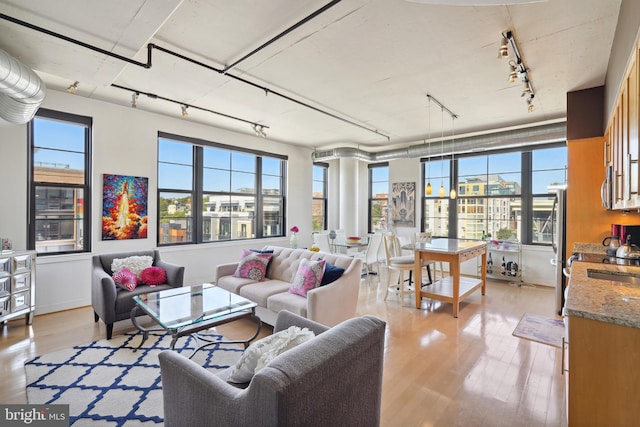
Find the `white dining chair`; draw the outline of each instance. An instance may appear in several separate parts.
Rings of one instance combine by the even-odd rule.
[[[386,234],[383,239],[385,250],[386,265],[388,270],[388,280],[385,292],[384,300],[386,300],[390,289],[392,286],[394,291],[398,290],[400,295],[401,303],[403,303],[406,294],[411,294],[414,290],[411,281],[411,273],[406,281],[404,272],[411,272],[414,266],[415,258],[413,255],[402,255],[402,249],[398,237],[394,234]],[[399,279],[398,284],[391,284],[391,271],[399,271]]]
[[[370,234],[368,238],[368,243],[366,249],[363,251],[354,253],[352,257],[361,259],[363,263],[363,274],[366,274],[367,281],[370,285],[370,277],[373,272],[371,267],[375,267],[375,273],[377,276],[378,283],[380,282],[379,261],[378,252],[382,242],[382,234]]]
[[[318,247],[321,252],[331,253],[333,252],[331,248],[329,237],[328,233],[314,233],[313,236],[314,240],[314,244]]]
[[[438,280],[437,277],[437,264],[439,264],[440,270],[440,279],[444,278],[444,270],[442,261],[437,262],[435,261],[429,260],[425,262],[423,260],[423,268],[426,268],[427,272],[427,276],[429,279],[429,284],[430,284]],[[415,244],[426,243],[430,243],[432,238],[432,231],[416,232],[412,237],[412,243]]]

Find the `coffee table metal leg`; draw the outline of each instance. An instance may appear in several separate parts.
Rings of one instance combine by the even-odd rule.
[[[148,330],[139,325],[136,319],[136,313],[138,309],[138,308],[137,304],[132,308],[131,313],[131,321],[138,331],[142,333],[142,339],[138,346],[134,349],[133,348],[133,352],[135,352],[140,348],[141,348],[144,343],[148,338],[149,334]]]
[[[258,336],[260,332],[262,327],[262,323],[259,317],[253,313],[249,316],[257,323],[257,329],[254,335],[249,338],[245,340],[223,341],[215,341],[209,340],[203,337],[196,333],[188,334],[183,335],[191,335],[195,341],[195,348],[192,353],[188,358],[190,359],[200,350],[206,347],[216,344],[243,344],[245,350],[250,344],[250,342],[254,340]],[[176,339],[182,335],[176,334],[172,342],[172,349]],[[203,341],[206,343],[199,345],[199,341]]]

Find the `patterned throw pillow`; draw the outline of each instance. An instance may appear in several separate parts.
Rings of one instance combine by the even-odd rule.
[[[144,269],[141,273],[140,276],[141,283],[151,286],[159,285],[165,283],[167,279],[166,272],[162,267],[156,267],[152,266]]]
[[[297,326],[292,326],[287,329],[283,330],[254,342],[246,349],[240,359],[236,362],[227,381],[233,383],[245,383],[251,381],[253,375],[259,371],[278,355],[313,338],[315,334],[306,328],[301,328]]]
[[[322,280],[326,261],[324,260],[313,261],[303,258],[293,279],[288,292],[306,297],[308,291],[319,286]]]
[[[264,281],[267,266],[273,254],[271,253],[257,253],[247,250],[243,250],[242,257],[232,277],[237,277],[251,279],[258,281]]]
[[[140,277],[140,273],[146,268],[152,266],[153,260],[152,256],[131,256],[123,259],[117,258],[113,260],[111,267],[112,273],[117,273],[125,267],[139,279]]]
[[[124,267],[118,271],[119,272],[114,273],[112,277],[117,286],[121,287],[123,289],[131,291],[134,290],[137,285],[137,279],[135,275],[128,268]]]

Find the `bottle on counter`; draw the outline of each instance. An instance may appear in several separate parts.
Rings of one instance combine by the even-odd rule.
[[[490,251],[488,255],[487,266],[487,273],[490,273],[491,275],[493,268],[493,264],[491,252]]]
[[[501,272],[502,275],[506,275],[506,264],[504,256],[502,257]]]

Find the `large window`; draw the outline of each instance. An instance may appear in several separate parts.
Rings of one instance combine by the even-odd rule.
[[[449,209],[450,179],[451,173],[449,160],[435,160],[427,161],[423,168],[423,183],[422,192],[423,196],[422,215],[422,230],[427,231],[431,231],[433,236],[438,237],[449,237]]]
[[[517,237],[521,236],[521,188],[522,184],[521,171],[521,153],[517,152],[458,158],[458,181],[459,197],[457,201],[457,234],[458,238],[479,239],[485,234],[499,240],[505,240],[513,236]]]
[[[237,148],[195,139],[160,133],[158,141],[158,184],[159,218],[158,244],[202,243],[207,242],[280,236],[284,235],[284,217],[285,157],[250,151],[242,151]]]
[[[91,118],[47,110],[41,108],[34,119],[29,124],[29,188],[30,192],[28,242],[29,248],[34,249],[39,253],[55,254],[62,253],[87,252],[91,250],[90,177]]]
[[[369,165],[369,233],[373,233],[377,230],[384,230],[388,228],[388,219],[389,181],[389,167],[387,162],[381,164]]]
[[[327,209],[328,205],[327,200],[327,179],[328,165],[324,163],[317,163],[313,165],[313,176],[312,223],[312,231],[316,232],[327,229]]]
[[[526,244],[551,244],[551,213],[553,202],[553,193],[548,186],[566,183],[567,149],[565,144],[555,144],[527,151],[504,150],[490,154],[476,155],[471,154],[457,156],[454,164],[449,158],[441,165],[436,161],[423,160],[424,192],[429,181],[433,189],[432,194],[423,196],[423,229],[432,231],[434,235],[445,236],[439,230],[449,230],[449,236],[467,239],[479,239],[486,235],[498,240],[505,240],[514,237]],[[458,197],[451,201],[446,185],[450,177],[447,172],[453,166],[452,182],[457,182]],[[455,211],[449,216],[445,213],[438,217],[433,212],[445,210],[438,203],[451,205]],[[445,196],[441,198],[438,191],[441,181],[445,186]],[[439,174],[441,166],[447,173]],[[451,222],[445,226],[447,216]]]

